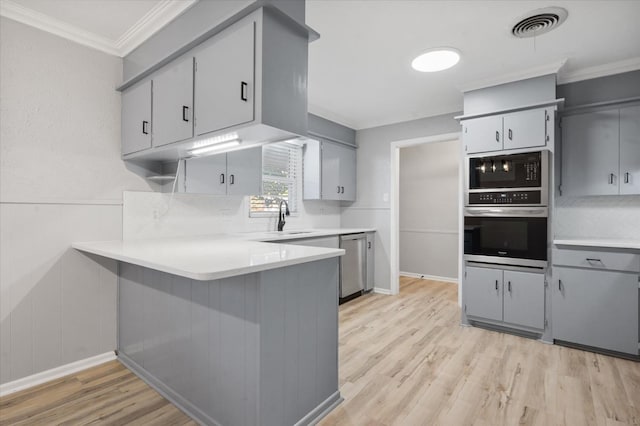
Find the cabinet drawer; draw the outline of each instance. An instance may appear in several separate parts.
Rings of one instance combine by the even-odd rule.
[[[604,251],[582,250],[553,249],[553,264],[563,266],[608,270],[635,272],[640,272],[640,255],[626,252],[614,252]]]

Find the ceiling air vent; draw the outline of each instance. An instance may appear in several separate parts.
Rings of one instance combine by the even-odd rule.
[[[511,31],[514,36],[520,38],[525,38],[537,36],[548,32],[556,28],[566,20],[568,13],[565,9],[557,7],[548,7],[550,8],[539,9],[531,12],[520,18]]]

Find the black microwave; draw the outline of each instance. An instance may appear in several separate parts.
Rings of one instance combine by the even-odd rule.
[[[494,206],[499,205],[510,206],[548,206],[548,184],[549,162],[548,151],[536,151],[526,153],[493,155],[480,157],[468,157],[466,164],[466,206]]]

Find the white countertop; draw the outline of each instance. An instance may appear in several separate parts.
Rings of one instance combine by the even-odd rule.
[[[620,239],[600,239],[578,238],[572,239],[554,239],[552,244],[557,245],[582,246],[589,247],[615,248],[626,249],[640,250],[640,240]]]
[[[72,247],[78,250],[137,265],[164,272],[197,280],[211,280],[257,272],[340,256],[346,253],[341,249],[336,249],[251,241],[226,235],[212,236],[122,241],[84,242],[73,243]]]
[[[251,232],[232,234],[232,236],[245,240],[266,242],[271,241],[283,241],[288,240],[312,238],[332,236],[368,232],[375,232],[375,229],[371,228],[317,228],[315,229],[288,229],[281,232],[276,231],[264,232]]]

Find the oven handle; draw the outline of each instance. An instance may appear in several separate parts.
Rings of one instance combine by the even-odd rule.
[[[511,207],[501,208],[489,208],[467,207],[464,212],[465,216],[495,217],[548,217],[548,208],[515,208]]]

